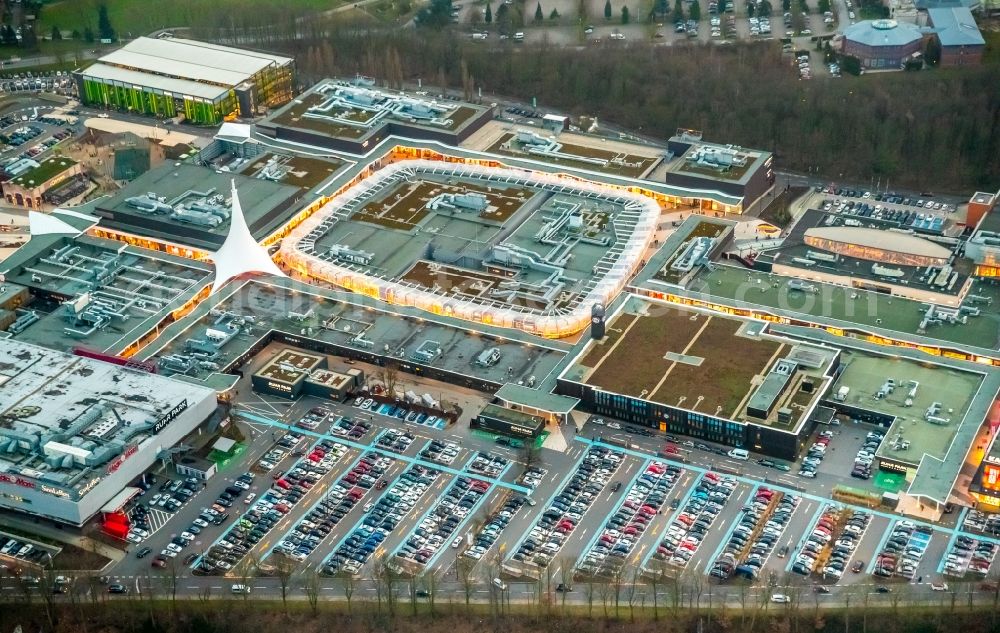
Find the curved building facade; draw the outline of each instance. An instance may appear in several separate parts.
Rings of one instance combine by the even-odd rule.
[[[926,239],[905,233],[898,233],[860,227],[821,227],[809,229],[805,232],[804,239],[805,243],[815,248],[853,258],[894,265],[924,267],[946,265],[951,256],[950,250]]]
[[[606,305],[623,290],[629,278],[641,266],[644,254],[654,235],[661,207],[651,198],[590,182],[546,173],[422,159],[401,161],[382,168],[335,198],[297,227],[281,242],[280,259],[294,272],[311,279],[318,279],[392,304],[410,306],[429,312],[500,327],[511,328],[550,338],[570,336],[585,329],[591,322],[591,311],[594,304]],[[390,277],[375,274],[348,262],[334,260],[316,249],[317,242],[357,198],[385,186],[387,181],[401,174],[408,175],[422,171],[527,187],[611,201],[625,206],[631,219],[631,231],[620,238],[587,285],[584,293],[571,307],[542,310],[497,301],[468,299]]]
[[[924,34],[915,24],[885,19],[858,22],[845,29],[842,50],[844,54],[859,58],[862,68],[871,69],[897,69],[913,55],[922,51]]]

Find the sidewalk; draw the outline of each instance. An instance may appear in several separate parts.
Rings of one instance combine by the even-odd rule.
[[[124,558],[125,553],[121,550],[74,532],[72,528],[60,529],[7,513],[1,515],[4,526],[27,533],[64,543],[68,543],[85,550],[93,552],[117,562]]]

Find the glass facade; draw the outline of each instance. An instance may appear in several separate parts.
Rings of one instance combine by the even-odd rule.
[[[592,404],[597,413],[639,425],[658,429],[664,431],[703,439],[728,446],[745,446],[746,426],[738,422],[667,406],[605,391],[594,390]]]
[[[238,108],[235,92],[231,90],[223,92],[220,97],[213,101],[173,94],[152,88],[101,81],[90,78],[83,78],[81,99],[87,104],[116,108],[120,110],[170,118],[183,114],[187,120],[194,123],[212,125],[220,123],[228,116],[236,112]]]

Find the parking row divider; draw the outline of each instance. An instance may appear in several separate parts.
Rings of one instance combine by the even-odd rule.
[[[619,511],[623,507],[624,499],[620,499],[612,505],[612,509],[604,515],[594,535],[586,547],[582,549],[574,562],[574,569],[578,566],[579,562],[589,553],[605,530],[608,519]],[[627,488],[624,489],[626,495],[632,489],[639,478],[654,461],[651,459],[646,459],[642,464],[639,470],[632,478]],[[637,544],[639,539],[635,539]]]
[[[299,525],[306,515],[313,511],[317,507],[329,497],[329,492],[333,487],[333,483],[338,481],[355,467],[360,461],[365,453],[360,453],[353,462],[344,472],[340,477],[335,477],[334,480],[328,488],[325,494],[315,501],[306,511],[302,513],[302,517],[295,523],[295,527]],[[280,541],[279,539],[261,558],[261,563],[272,554]]]
[[[684,510],[693,495],[697,485],[704,476],[704,472],[695,472],[688,469],[686,464],[682,471],[681,477],[685,471],[695,476],[695,481],[690,485],[679,503],[678,507],[672,512],[668,519],[667,529],[673,524]],[[648,566],[649,562],[655,554],[659,546],[663,539],[659,538],[655,544],[645,556],[639,570],[648,570]]]
[[[364,444],[341,438],[339,436],[301,429],[251,412],[241,411],[237,415],[252,421],[288,431],[292,431],[320,439],[327,439],[347,446],[365,451],[374,452],[390,458],[402,460],[412,464],[418,464],[429,468],[433,468],[452,475],[465,475],[469,474],[459,470],[420,458],[416,458],[384,449],[373,444]],[[482,476],[478,477],[492,485],[499,485],[529,496],[531,491],[526,487],[492,478]]]
[[[580,465],[587,454],[585,450],[572,465],[562,479],[549,496],[535,520],[528,529],[517,541],[509,553],[511,556],[513,552],[517,552],[530,533],[531,529],[538,524],[538,520],[544,512],[550,508],[556,496],[560,495],[567,483],[578,471]],[[613,449],[615,447],[607,447]]]
[[[933,524],[914,517],[906,517],[872,508],[834,500],[828,497],[823,497],[801,490],[795,490],[774,481],[762,481],[740,475],[736,475],[729,472],[698,466],[688,462],[673,460],[668,457],[658,457],[664,461],[685,469],[700,473],[712,472],[721,475],[735,477],[738,481],[752,485],[764,483],[770,488],[783,493],[795,495],[803,499],[810,499],[821,504],[834,504],[884,518],[894,522],[903,519],[910,521],[916,526],[922,526],[937,532],[942,532],[950,534],[954,532],[973,538],[992,543],[1000,546],[1000,538],[981,535],[963,530],[958,526],[951,528]],[[577,435],[573,440],[589,445],[604,447],[645,459],[653,454],[623,447],[600,440],[594,440]]]
[[[196,558],[188,568],[192,570],[196,569],[203,559],[205,553],[220,543],[227,536],[232,532],[245,515],[251,511],[256,501],[250,505],[251,507],[238,514],[240,515],[231,523],[229,527],[222,532],[219,537]],[[317,438],[308,451],[293,463],[289,470],[293,470],[301,464],[303,460],[307,459],[309,454],[318,447],[320,442],[324,439],[333,439],[331,438]],[[274,486],[268,486],[265,490],[261,491],[258,495],[259,500]],[[289,431],[302,432],[287,425],[285,425]]]
[[[833,502],[829,500],[825,503],[819,503],[810,520],[807,528],[802,534],[799,542],[794,549],[790,549],[789,555],[789,559],[785,567],[785,572],[790,573],[798,556],[805,544],[806,539],[815,529],[821,517]]]
[[[362,525],[368,513],[362,512],[361,516],[357,519],[353,526],[348,530],[339,538],[330,551],[323,559],[319,566],[321,569],[326,565],[336,552],[351,535]],[[394,488],[396,481],[385,488],[378,497],[379,500],[385,494]],[[410,463],[403,471],[400,476],[410,471],[415,465]],[[363,495],[354,506],[357,507],[366,498]],[[441,475],[440,470],[434,480]],[[428,491],[433,483],[428,486]],[[370,558],[366,562],[366,564],[372,559]],[[377,502],[374,498],[371,501]],[[400,477],[396,477],[397,482]]]
[[[872,575],[876,567],[879,558],[885,546],[888,542],[895,527],[899,521],[897,517],[887,527],[883,534],[878,547],[873,554],[872,559],[867,567],[866,572],[868,575]]]

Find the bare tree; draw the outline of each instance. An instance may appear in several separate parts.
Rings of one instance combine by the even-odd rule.
[[[648,575],[650,588],[651,588],[653,600],[653,617],[654,621],[658,621],[659,617],[658,608],[658,596],[659,584],[662,578],[662,571],[658,570],[657,571]]]
[[[460,556],[456,563],[456,572],[463,590],[466,606],[469,606],[474,588],[474,581],[472,576],[472,572],[475,565],[474,561],[465,556]]]
[[[560,581],[563,587],[563,590],[561,598],[562,607],[565,612],[566,601],[567,595],[571,589],[573,574],[573,568],[574,560],[568,556],[564,556],[560,558]]]
[[[318,602],[320,587],[320,581],[318,572],[314,569],[309,568],[302,576],[303,585],[303,589],[306,595],[313,617],[318,616]],[[350,611],[350,602],[348,598],[348,607]]]
[[[346,571],[341,571],[338,575],[347,604],[348,615],[352,615],[352,598],[356,589],[356,580],[354,575]]]
[[[287,598],[290,582],[297,568],[296,562],[283,555],[277,554],[273,557],[274,561],[274,572],[275,576],[278,580],[281,593],[281,597],[284,611],[286,616],[288,615]]]
[[[635,622],[635,605],[638,598],[638,568],[632,570],[628,592],[628,603],[630,615],[630,621]]]
[[[164,573],[161,573],[160,578],[166,592],[170,595],[171,601],[171,607],[176,613],[176,603],[179,578],[178,566],[175,558],[170,558]]]

